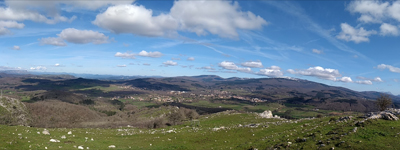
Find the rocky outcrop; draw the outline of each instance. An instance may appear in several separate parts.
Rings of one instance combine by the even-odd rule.
[[[14,125],[28,125],[29,121],[30,123],[30,117],[29,119],[27,109],[26,107],[21,101],[17,99],[4,96],[3,96],[1,97],[0,98],[0,111],[2,115],[0,117],[0,123]]]
[[[396,121],[400,119],[395,115],[389,111],[383,111],[381,112],[371,112],[367,114],[366,115],[366,119],[380,119],[391,120]]]
[[[265,118],[280,118],[280,117],[276,115],[274,117],[271,111],[267,110],[263,111],[265,112],[259,114],[260,117]]]

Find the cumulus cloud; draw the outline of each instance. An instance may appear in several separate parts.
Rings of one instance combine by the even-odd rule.
[[[195,68],[198,69],[211,70],[216,70],[216,69],[209,66],[205,66],[200,68]]]
[[[173,6],[170,11],[170,15],[177,19],[180,24],[180,29],[192,32],[194,32],[198,35],[204,35],[208,33],[230,38],[238,36],[237,29],[243,29],[248,30],[261,29],[263,25],[267,25],[267,22],[262,18],[256,15],[249,11],[245,12],[241,11],[238,2],[222,1],[210,1],[203,0],[199,1],[175,1]]]
[[[372,85],[372,82],[369,80],[362,80],[360,81],[355,81],[355,83],[361,84]]]
[[[37,22],[43,22],[49,24],[54,24],[58,22],[68,22],[72,21],[77,17],[75,16],[69,18],[62,16],[58,15],[60,14],[55,13],[49,17],[45,16],[36,11],[31,10],[33,9],[23,8],[13,8],[9,7],[5,8],[0,7],[0,16],[0,20],[4,20],[17,21],[29,20]]]
[[[399,21],[400,21],[400,2],[398,1],[390,1],[392,2],[385,1],[387,2],[372,0],[374,1],[353,1],[348,5],[347,10],[353,13],[358,13],[361,15],[358,19],[358,21],[366,23],[381,23],[386,20],[393,19]]]
[[[157,51],[153,52],[148,52],[143,50],[137,54],[136,53],[126,52],[124,53],[118,52],[113,56],[118,57],[125,58],[136,59],[136,56],[148,57],[157,58],[163,56],[163,54],[162,53]]]
[[[153,11],[142,6],[132,5],[123,5],[111,6],[104,12],[97,15],[95,20],[92,23],[100,27],[111,31],[115,33],[129,33],[142,36],[148,36],[152,37],[157,36],[170,36],[176,35],[178,30],[183,31],[193,32],[199,35],[214,34],[226,38],[236,38],[238,35],[237,30],[255,30],[260,29],[268,23],[262,18],[249,11],[245,12],[241,11],[238,2],[222,1],[210,1],[202,0],[200,1],[175,1],[168,14],[160,14],[156,16],[153,15]]]
[[[19,29],[24,28],[25,25],[21,23],[18,23],[14,21],[1,21],[1,18],[0,21],[0,36],[2,35],[6,35],[11,33],[12,32],[7,29],[10,28],[15,28]],[[0,13],[1,15],[1,11]]]
[[[380,35],[386,36],[387,35],[398,36],[399,34],[398,27],[395,26],[390,24],[384,23],[380,26]]]
[[[348,5],[347,10],[353,13],[360,13],[361,15],[358,19],[359,21],[367,23],[380,23],[382,20],[387,14],[387,8],[389,5],[389,3],[387,2],[375,1],[353,1]]]
[[[342,82],[349,83],[353,82],[351,78],[349,77],[345,77],[347,76],[343,77],[337,80],[338,81]]]
[[[196,59],[193,57],[188,57],[187,60],[190,61],[194,61]]]
[[[245,67],[254,68],[261,68],[265,67],[263,66],[261,61],[246,61],[248,62],[241,63],[241,66]]]
[[[138,54],[139,56],[148,57],[157,58],[163,56],[163,54],[162,53],[157,51],[153,52],[148,52],[143,50]]]
[[[35,67],[30,67],[30,70],[47,70],[47,68],[43,66],[39,66]]]
[[[339,72],[338,70],[334,69],[325,68],[319,66],[315,67],[311,67],[307,69],[303,70],[296,70],[290,69],[286,71],[292,74],[317,77],[317,78],[329,80],[336,81],[336,78],[342,76]]]
[[[224,62],[219,63],[219,67],[221,67],[228,70],[235,70],[237,71],[250,73],[251,72],[251,68],[242,68],[238,67],[235,63],[227,61],[222,61]]]
[[[68,45],[64,42],[64,40],[58,37],[50,37],[48,38],[43,38],[39,39],[40,45],[49,45],[60,46],[64,46]]]
[[[272,66],[270,67],[269,67],[265,69],[260,69],[260,70],[257,74],[266,76],[271,77],[279,77],[283,76],[283,73],[280,67],[276,66]]]
[[[60,38],[71,43],[80,44],[88,44],[86,43],[101,44],[108,43],[109,41],[109,37],[106,36],[102,33],[96,32],[98,31],[86,30],[80,30],[73,28],[66,28],[68,29],[64,29],[60,34],[57,34]]]
[[[13,46],[13,48],[11,49],[16,50],[20,50],[20,46]]]
[[[118,52],[113,56],[118,57],[119,57],[127,59],[127,58],[131,59],[135,59],[136,57],[134,56],[136,55],[129,52],[121,53],[122,52]]]
[[[124,64],[122,65],[117,65],[117,67],[126,67],[126,65]]]
[[[356,78],[363,80],[367,80],[375,82],[385,82],[379,77],[371,78],[361,77],[363,76],[359,76]]]
[[[62,66],[58,63],[57,63],[53,66],[57,67]]]
[[[366,31],[363,27],[357,28],[355,28],[346,23],[342,23],[341,26],[342,31],[336,37],[339,39],[347,41],[352,41],[356,43],[365,42],[369,42],[369,38],[368,37],[374,34],[376,34],[378,33],[374,30]]]
[[[165,36],[175,34],[178,27],[177,21],[171,16],[165,14],[161,14],[157,16],[153,16],[152,10],[147,9],[143,6],[129,5],[118,5],[114,6],[108,7],[106,11],[102,13],[97,15],[95,20],[92,23],[100,27],[111,31],[115,33],[129,33],[138,35],[143,36],[148,36],[152,37],[157,36]]]
[[[312,49],[312,52],[318,54],[322,54],[324,52],[322,50]]]
[[[174,66],[179,65],[177,64],[179,63],[175,62],[169,60],[165,62],[162,63],[166,66]]]
[[[377,66],[377,68],[382,70],[386,69],[390,69],[388,70],[395,73],[400,73],[400,68],[395,67],[390,65],[382,64],[381,64]]]
[[[109,37],[104,35],[103,33],[100,33],[96,31],[88,30],[80,30],[73,28],[68,28],[63,30],[60,34],[57,34],[58,37],[52,37],[39,39],[41,45],[49,45],[60,46],[64,46],[68,45],[64,42],[66,41],[71,43],[80,44],[88,44],[86,43],[100,44],[109,43]]]

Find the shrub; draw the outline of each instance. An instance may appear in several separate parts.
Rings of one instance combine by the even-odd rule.
[[[383,95],[379,95],[381,96],[377,98],[376,104],[378,107],[380,111],[384,111],[386,108],[392,104],[392,100],[391,99],[388,95],[384,94],[381,94]]]
[[[319,114],[315,117],[320,118],[324,117],[322,116],[324,115]]]

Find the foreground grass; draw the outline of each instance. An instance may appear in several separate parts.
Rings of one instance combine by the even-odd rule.
[[[247,149],[251,148],[266,149],[282,148],[285,149],[329,149],[333,147],[336,149],[399,149],[398,145],[400,129],[400,122],[396,121],[376,120],[366,121],[364,127],[359,126],[357,132],[353,132],[356,119],[343,122],[330,121],[332,117],[313,119],[291,120],[269,119],[260,118],[255,114],[251,113],[239,114],[220,113],[206,116],[204,116],[195,122],[189,121],[182,125],[175,126],[159,129],[141,129],[135,128],[103,129],[92,128],[68,129],[63,128],[49,129],[51,135],[43,135],[41,132],[45,129],[39,128],[16,126],[0,126],[0,149],[46,149],[75,149],[79,146],[92,149],[108,149],[108,146],[115,145],[117,149]],[[50,138],[60,140],[60,142],[50,142]],[[66,140],[60,137],[66,135]],[[70,130],[73,134],[67,134]]]

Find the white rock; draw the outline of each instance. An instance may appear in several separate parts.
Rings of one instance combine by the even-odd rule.
[[[66,139],[66,137],[67,136],[63,135],[62,134],[61,139]]]
[[[78,149],[85,149],[81,146],[78,146]]]
[[[50,132],[48,130],[44,130],[43,132],[42,130],[42,134],[46,135],[50,135]]]
[[[108,146],[108,148],[116,148],[116,146],[115,145],[112,145]]]
[[[263,111],[265,112],[259,114],[260,117],[265,118],[273,118],[272,112],[268,110]]]
[[[68,135],[72,134],[71,130],[70,132],[69,130]]]
[[[50,139],[50,142],[61,142],[58,140],[54,139]]]

